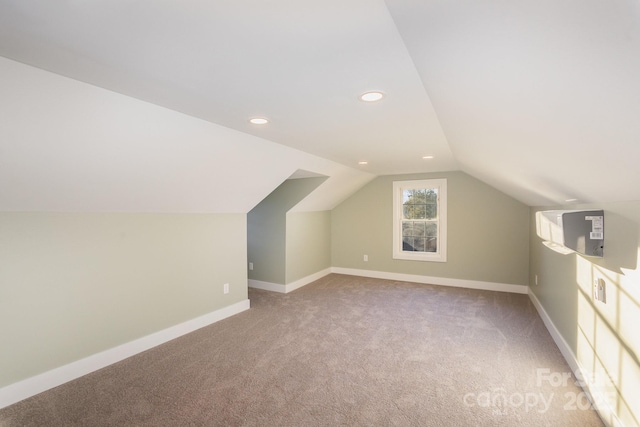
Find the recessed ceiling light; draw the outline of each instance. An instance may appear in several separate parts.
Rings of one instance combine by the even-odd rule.
[[[364,93],[360,96],[360,100],[361,100],[365,102],[373,102],[381,100],[384,96],[385,95],[381,92],[377,91],[371,91]]]
[[[565,202],[575,202],[579,200],[575,198],[571,198],[569,199],[565,199]]]
[[[258,125],[261,125],[269,123],[268,119],[260,117],[254,117],[249,120],[250,123]]]
[[[432,159],[435,157],[431,155],[426,155],[428,156],[424,156],[421,158],[426,159]]]
[[[368,161],[359,161],[358,164],[361,165],[367,165],[368,163]]]

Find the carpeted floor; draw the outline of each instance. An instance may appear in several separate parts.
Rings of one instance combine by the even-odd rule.
[[[0,426],[390,426],[599,426],[603,424],[573,381],[557,381],[570,370],[526,295],[460,289],[332,274],[287,295],[249,289],[252,309],[4,409],[0,411]]]

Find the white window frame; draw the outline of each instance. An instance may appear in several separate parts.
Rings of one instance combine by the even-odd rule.
[[[427,179],[425,180],[393,181],[393,258],[397,259],[423,261],[446,262],[447,258],[447,179]],[[437,240],[437,252],[426,252],[404,251],[402,243],[403,195],[404,190],[413,189],[424,189],[434,188],[438,189]]]

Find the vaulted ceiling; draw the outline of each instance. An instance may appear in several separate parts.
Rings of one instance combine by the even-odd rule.
[[[564,204],[567,199],[589,202],[640,200],[640,55],[640,3],[636,0],[513,0],[327,0],[317,3],[288,0],[180,1],[157,0],[101,1],[0,0],[0,56],[94,85],[253,136],[256,140],[284,145],[352,169],[360,184],[370,175],[462,170],[530,205]],[[375,103],[362,103],[358,95],[370,90],[383,91],[384,99]],[[257,116],[269,118],[269,123],[258,127],[247,120]],[[79,161],[99,161],[78,150]]]

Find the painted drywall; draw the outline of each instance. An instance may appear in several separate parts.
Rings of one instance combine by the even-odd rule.
[[[289,212],[286,216],[286,284],[312,275],[331,267],[331,211],[321,211],[319,212]]]
[[[250,135],[110,91],[0,57],[0,211],[87,212],[247,213],[298,168],[329,176],[322,188],[307,199],[306,204],[316,210],[331,209],[372,178],[370,174]]]
[[[338,206],[332,212],[332,266],[355,269],[368,270],[519,285],[528,285],[528,232],[529,210],[527,206],[462,172],[379,176]],[[392,258],[392,186],[394,181],[425,179],[446,178],[448,188],[448,245],[447,262],[406,261]],[[363,261],[363,255],[368,255],[368,262]]]
[[[531,208],[530,241],[530,275],[531,289],[562,336],[597,391],[606,399],[597,403],[607,403],[624,426],[640,426],[640,335],[637,330],[640,319],[640,270],[638,266],[640,250],[640,201],[613,203],[590,204],[541,208]],[[535,212],[547,209],[603,209],[605,214],[604,225],[604,258],[588,257],[574,253],[563,255],[544,246],[541,238],[536,235]],[[606,282],[606,304],[593,299],[593,282],[600,277]]]
[[[5,386],[247,299],[246,246],[246,214],[240,214],[0,213],[0,334],[3,343],[0,355],[0,387]],[[223,294],[223,283],[230,283],[230,293]]]
[[[314,178],[291,179],[286,180],[273,191],[247,214],[247,261],[253,265],[253,270],[249,270],[249,279],[265,282],[284,285],[286,281],[286,234],[287,212],[312,192],[328,178],[325,177],[312,177]]]

